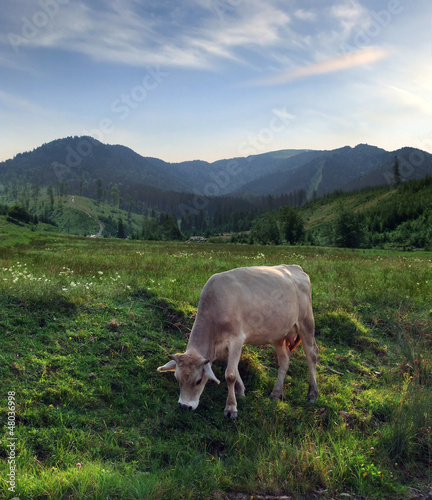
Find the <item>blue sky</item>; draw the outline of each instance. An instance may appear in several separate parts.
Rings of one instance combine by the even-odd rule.
[[[55,139],[72,135],[91,135],[105,143],[126,145],[144,156],[154,156],[169,161],[201,159],[209,161],[282,149],[328,149],[366,143],[392,150],[409,145],[432,152],[432,11],[429,0],[340,0],[334,2],[319,0],[6,0],[2,5],[0,49],[0,161]]]

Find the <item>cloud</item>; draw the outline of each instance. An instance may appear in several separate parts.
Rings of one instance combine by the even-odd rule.
[[[357,30],[369,22],[370,18],[369,12],[356,0],[349,0],[332,6],[329,10],[330,17],[332,17],[338,22],[340,27],[345,35],[351,34],[353,30]]]
[[[306,21],[313,22],[317,20],[317,14],[315,11],[302,9],[299,9],[294,12],[295,19],[296,18],[302,21]]]
[[[46,110],[42,107],[23,98],[4,91],[0,91],[0,101],[2,101],[6,107],[13,109],[15,111],[26,112],[38,115],[45,114]]]
[[[374,47],[369,47],[346,55],[339,55],[322,61],[299,67],[264,78],[249,82],[248,86],[273,86],[291,82],[299,79],[341,71],[354,67],[374,63],[388,56],[389,52],[385,49]]]
[[[253,0],[246,2],[230,0],[184,0],[175,7],[169,2],[139,2],[135,0],[112,0],[89,2],[77,0],[60,6],[55,16],[42,26],[24,29],[32,36],[22,36],[24,27],[20,25],[21,13],[8,11],[9,32],[17,35],[21,41],[14,48],[18,51],[34,48],[52,49],[80,53],[97,61],[118,63],[133,66],[157,65],[191,68],[210,68],[222,60],[247,60],[244,52],[280,44],[283,40],[281,33],[291,21],[289,15],[275,5]],[[31,25],[35,13],[35,6],[24,0],[26,18]],[[220,11],[214,9],[218,5],[225,7]],[[238,56],[241,50],[244,57]]]

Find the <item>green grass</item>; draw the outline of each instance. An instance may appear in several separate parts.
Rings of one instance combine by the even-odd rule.
[[[432,453],[431,411],[432,405],[432,313],[430,299],[432,276],[432,253],[405,253],[314,248],[206,245],[89,239],[31,232],[0,221],[0,375],[1,438],[0,497],[22,499],[207,499],[231,491],[301,495],[311,491],[326,490],[329,497],[344,492],[374,498],[408,498],[407,487],[431,483]],[[155,369],[167,360],[167,354],[185,349],[202,286],[213,273],[244,265],[284,263],[300,264],[311,277],[317,336],[320,353],[318,370],[319,398],[313,407],[306,402],[307,368],[301,347],[294,354],[282,402],[268,399],[278,371],[272,348],[246,347],[239,368],[247,389],[246,398],[239,400],[239,419],[230,423],[223,416],[227,384],[207,384],[196,412],[182,412],[177,406],[179,387],[172,374],[158,374]],[[7,394],[15,391],[16,419],[17,486],[15,492],[8,491]],[[214,364],[216,376],[223,379],[224,364]]]
[[[57,224],[56,226],[49,224],[39,223],[36,230],[41,231],[66,234],[71,235],[88,236],[97,234],[99,227],[99,222],[103,222],[104,228],[102,233],[102,237],[117,237],[118,221],[121,217],[128,235],[142,230],[142,225],[144,216],[133,213],[114,207],[107,203],[101,202],[100,203],[90,198],[76,195],[74,196],[68,195],[66,196],[54,196],[54,202],[53,209],[48,211],[48,215],[49,219]],[[36,204],[33,199],[28,207],[32,214],[36,214],[40,217],[45,215],[46,207],[52,206],[48,194],[44,193],[39,198]],[[0,201],[10,205],[15,203],[0,196]]]

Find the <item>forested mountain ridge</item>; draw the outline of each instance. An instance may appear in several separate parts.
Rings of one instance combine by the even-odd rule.
[[[421,150],[407,147],[391,152],[372,146],[361,144],[353,148],[346,147],[330,151],[300,153],[293,159],[298,165],[287,177],[280,172],[263,177],[258,181],[247,184],[243,190],[260,194],[271,194],[275,195],[293,190],[304,189],[307,193],[308,199],[337,190],[349,191],[382,185],[390,185],[394,180],[394,168],[395,158],[399,161],[401,177],[403,181],[421,178],[432,174],[432,155]]]
[[[432,173],[432,154],[408,147],[391,152],[373,146],[362,144],[352,148],[348,146],[330,151],[300,150],[284,150],[243,157],[219,160],[212,163],[197,160],[177,163],[169,163],[157,158],[143,157],[125,146],[104,144],[90,137],[68,137],[45,144],[29,152],[18,154],[14,158],[0,163],[0,183],[6,189],[12,189],[17,182],[25,182],[42,186],[67,184],[68,192],[97,198],[98,180],[104,189],[110,191],[113,186],[117,186],[122,196],[128,196],[139,188],[188,193],[209,197],[230,194],[235,195],[276,195],[305,190],[309,199],[338,189],[349,190],[390,183],[393,179],[393,167],[396,156],[400,161],[402,180],[420,178]]]
[[[94,196],[96,181],[100,178],[105,186],[110,186],[143,185],[163,190],[217,196],[235,192],[245,184],[280,169],[284,161],[304,151],[300,150],[285,150],[257,155],[221,160],[211,163],[198,160],[170,163],[158,158],[144,157],[124,146],[104,144],[90,137],[68,137],[45,144],[29,152],[17,154],[14,158],[0,163],[0,184],[11,184],[17,179],[31,183],[38,183],[43,186],[67,182],[70,192]]]
[[[173,183],[171,172],[167,171],[167,166],[163,164],[157,165],[126,147],[118,145],[114,146],[106,145],[90,137],[71,137],[63,139],[59,139],[43,145],[31,151],[16,155],[13,159],[0,163],[0,182],[6,186],[12,183],[17,179],[31,183],[37,183],[43,186],[52,185],[54,186],[66,181],[70,192],[93,195],[96,188],[96,180],[100,178],[105,186],[113,185],[122,186],[130,184],[141,184],[167,190],[171,190]],[[187,191],[189,186],[180,179],[174,179],[179,191]]]

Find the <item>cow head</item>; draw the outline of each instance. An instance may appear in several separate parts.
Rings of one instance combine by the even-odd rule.
[[[179,403],[181,408],[195,410],[198,406],[200,396],[207,381],[212,380],[219,384],[220,382],[213,373],[209,360],[194,352],[187,352],[182,354],[169,355],[170,361],[157,369],[160,372],[174,371],[174,374],[180,385],[180,392]]]

